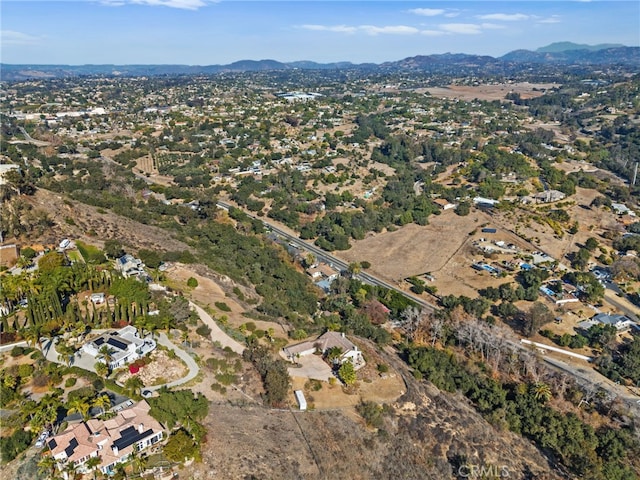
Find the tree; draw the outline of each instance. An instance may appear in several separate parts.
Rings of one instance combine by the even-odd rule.
[[[541,382],[536,382],[538,383],[533,384],[532,388],[533,394],[535,399],[543,403],[545,403],[551,399],[552,395],[551,389],[549,385],[545,383]]]
[[[539,302],[535,302],[529,310],[524,316],[523,321],[523,331],[524,335],[530,337],[540,329],[544,325],[552,321],[553,319],[553,314],[547,306]]]
[[[104,378],[108,376],[109,372],[109,367],[104,363],[101,361],[99,361],[94,364],[94,369],[99,376]]]
[[[355,277],[361,272],[361,264],[357,262],[353,262],[348,265],[348,271],[353,279]]]
[[[87,419],[91,404],[83,397],[78,396],[71,399],[68,403],[68,408],[67,410],[69,414],[74,413],[80,413],[85,421]]]
[[[44,475],[48,475],[48,477],[52,478],[54,474],[57,462],[52,455],[44,455],[39,461],[37,465],[38,467],[38,472]]]
[[[144,384],[140,377],[134,375],[129,378],[125,381],[124,386],[128,393],[132,396],[139,395],[141,390],[144,386]]]
[[[588,251],[592,252],[598,247],[599,243],[597,239],[593,237],[591,237],[587,239],[585,243],[585,247]]]
[[[354,384],[357,378],[355,369],[353,364],[350,359],[343,362],[338,371],[338,375],[345,385],[349,386]]]
[[[193,438],[184,430],[181,429],[172,434],[163,450],[163,454],[170,460],[176,462],[182,462],[186,459],[194,457],[197,453],[197,445]]]
[[[104,251],[107,256],[113,259],[122,257],[125,253],[122,243],[120,241],[113,239],[107,239],[104,244]]]
[[[103,345],[100,349],[96,358],[104,363],[107,367],[109,374],[111,370],[111,363],[113,360],[113,350],[107,345]]]
[[[94,480],[96,479],[96,468],[102,463],[102,459],[100,455],[89,458],[85,464],[85,466],[88,470],[92,471],[93,477]]]
[[[108,395],[104,394],[105,395],[100,395],[95,398],[92,402],[92,406],[99,408],[101,410],[101,414],[104,414],[106,409],[107,408],[111,406],[111,401]]]
[[[336,362],[339,359],[343,352],[341,348],[338,346],[333,346],[326,351],[325,356],[327,360],[328,361],[332,364]]]

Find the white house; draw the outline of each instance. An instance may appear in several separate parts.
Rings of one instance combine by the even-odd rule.
[[[117,259],[116,264],[116,269],[121,272],[124,277],[135,276],[139,275],[144,274],[144,265],[142,261],[136,258],[129,254],[127,254]]]
[[[121,367],[130,363],[152,351],[156,348],[156,342],[150,337],[142,339],[138,335],[136,328],[129,325],[118,331],[106,332],[91,341],[84,344],[81,350],[94,357],[99,357],[101,349],[106,345],[109,349],[111,356],[109,367],[113,369]]]
[[[69,475],[64,470],[66,465],[71,463],[75,466],[78,473],[89,473],[86,462],[93,457],[99,457],[101,461],[96,468],[103,473],[108,475],[113,473],[116,465],[128,461],[133,452],[139,452],[163,440],[164,430],[161,424],[149,415],[150,406],[143,400],[130,408],[121,411],[114,417],[107,420],[92,419],[81,423],[71,424],[61,433],[47,440],[52,455],[56,462],[57,467],[67,479]]]
[[[348,360],[351,361],[356,369],[362,368],[366,364],[359,348],[347,338],[344,333],[329,331],[319,337],[314,341],[308,341],[298,344],[286,347],[283,350],[286,357],[293,362],[300,357],[313,354],[318,351],[325,355],[329,350],[335,347],[339,348],[342,352],[334,363],[341,364]]]
[[[594,324],[610,325],[615,327],[619,331],[623,331],[627,330],[633,326],[634,328],[637,324],[633,320],[625,315],[616,315],[601,313],[592,317],[590,321]]]

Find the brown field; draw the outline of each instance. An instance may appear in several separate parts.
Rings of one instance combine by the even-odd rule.
[[[512,92],[520,94],[521,98],[525,99],[538,97],[543,95],[545,90],[552,88],[557,84],[533,84],[526,82],[521,83],[471,86],[452,85],[445,87],[433,87],[417,89],[418,93],[428,93],[433,96],[439,98],[457,98],[463,100],[472,101],[476,99],[489,101],[498,100],[503,100],[507,94]]]

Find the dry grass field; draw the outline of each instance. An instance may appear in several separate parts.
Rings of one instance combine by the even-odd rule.
[[[534,84],[526,82],[517,83],[471,86],[455,85],[451,85],[447,87],[433,87],[417,89],[418,93],[428,93],[433,96],[439,98],[457,98],[461,100],[472,101],[476,99],[489,101],[498,100],[503,100],[507,94],[512,92],[520,94],[521,98],[525,99],[538,97],[543,95],[544,91],[558,85],[554,84]]]

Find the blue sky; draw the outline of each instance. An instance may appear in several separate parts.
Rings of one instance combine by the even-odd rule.
[[[223,64],[243,59],[253,59],[372,62],[394,61],[410,56],[451,52],[499,56],[516,49],[534,49],[558,41],[594,44],[601,43],[617,43],[640,46],[640,2],[636,0],[564,1],[490,1],[486,0],[426,2],[382,1],[299,1],[123,0],[3,0],[0,4],[0,60],[5,63],[80,64],[185,64],[198,65]]]

